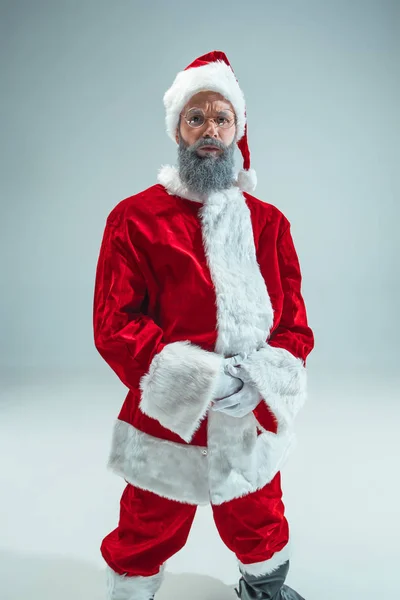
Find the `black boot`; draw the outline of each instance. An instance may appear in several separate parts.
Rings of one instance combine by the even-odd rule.
[[[250,575],[246,573],[242,573],[242,577],[239,582],[239,590],[235,589],[240,600],[305,600],[298,593],[288,586],[284,584],[289,568],[289,561],[285,561],[278,569],[267,575],[258,576]]]

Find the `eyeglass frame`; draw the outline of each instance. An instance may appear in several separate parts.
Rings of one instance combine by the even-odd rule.
[[[204,112],[203,109],[196,107],[191,107],[184,116],[181,112],[179,117],[183,117],[185,121],[191,129],[199,129],[204,126],[206,122],[210,120],[214,120],[214,123],[216,117],[207,117]],[[196,109],[202,113],[203,113],[205,120],[203,124],[198,127],[194,127],[187,122],[186,116],[190,111]],[[237,120],[236,115],[232,110],[228,109],[224,109],[219,112],[226,112],[228,111],[232,113],[234,118],[233,119],[232,124],[227,127],[223,127],[215,123],[218,128],[219,129],[227,129],[225,130],[231,129],[232,126],[237,124]]]

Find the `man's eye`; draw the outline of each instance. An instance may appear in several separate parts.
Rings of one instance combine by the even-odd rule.
[[[204,122],[204,117],[201,115],[191,115],[190,117],[189,115],[188,121],[190,125],[196,125],[198,126],[203,124]]]

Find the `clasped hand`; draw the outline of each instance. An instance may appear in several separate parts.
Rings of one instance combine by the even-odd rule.
[[[261,396],[257,389],[240,368],[240,363],[244,357],[243,355],[237,355],[230,358],[224,359],[223,364],[218,383],[214,403],[211,409],[216,412],[222,412],[236,418],[242,417],[248,414],[258,405],[261,400]]]

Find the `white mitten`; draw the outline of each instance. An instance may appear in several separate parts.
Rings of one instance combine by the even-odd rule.
[[[222,412],[236,418],[242,417],[253,411],[260,402],[262,398],[256,387],[250,383],[244,383],[240,390],[232,395],[223,399],[219,400],[213,405],[212,410],[218,412]]]
[[[223,359],[220,373],[218,378],[217,387],[214,396],[215,400],[226,398],[231,395],[239,391],[243,386],[243,381],[239,378],[232,375],[226,371],[227,366],[230,365],[234,366],[240,362],[239,357],[233,356],[235,357],[227,358]]]

